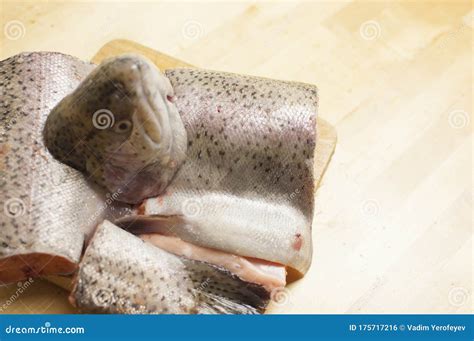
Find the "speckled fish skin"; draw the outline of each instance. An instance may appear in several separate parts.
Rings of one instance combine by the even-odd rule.
[[[300,83],[279,81],[212,71],[193,69],[171,69],[165,73],[170,80],[176,95],[175,102],[185,126],[188,137],[188,148],[185,162],[166,191],[165,195],[145,201],[138,211],[142,216],[122,220],[120,225],[138,233],[156,232],[175,235],[196,244],[245,256],[259,258],[286,265],[304,274],[310,266],[312,253],[311,226],[314,204],[313,159],[316,139],[317,91],[315,86]]]
[[[45,126],[45,139],[47,147],[56,158],[85,173],[110,192],[118,195],[118,200],[129,203],[139,203],[145,198],[158,195],[164,190],[185,158],[187,142],[186,133],[178,112],[172,101],[174,94],[168,79],[147,59],[141,56],[131,54],[106,59],[68,96],[63,99],[51,112]]]
[[[261,313],[269,300],[269,293],[260,286],[245,282],[221,268],[206,263],[194,261],[176,256],[160,249],[121,229],[108,221],[104,221],[98,228],[87,249],[81,262],[70,298],[71,302],[82,311],[98,313],[159,314],[165,313],[170,314],[252,314]]]
[[[166,70],[170,83],[157,73],[146,82],[137,80],[137,72],[143,76],[155,70],[139,56],[114,57],[101,64],[76,91],[61,102],[50,115],[45,132],[48,147],[57,158],[94,177],[96,181],[109,189],[126,188],[122,201],[139,203],[144,197],[167,189],[166,193],[152,199],[147,199],[139,210],[146,218],[134,217],[120,221],[120,225],[132,231],[171,233],[189,242],[245,256],[258,258],[286,265],[304,274],[310,266],[312,252],[311,229],[314,202],[313,159],[316,137],[317,91],[315,86],[212,71],[193,69]],[[104,107],[117,114],[117,120],[133,121],[133,129],[129,135],[121,136],[112,131],[95,129],[92,125],[92,113]],[[167,155],[151,145],[142,150],[146,137],[157,135],[153,140],[172,147],[177,141],[179,158]],[[135,108],[139,109],[140,122],[154,121],[154,117],[174,118],[175,125],[151,124],[145,129],[137,130],[133,120]],[[145,110],[152,97],[162,103],[161,110]],[[184,154],[182,124],[187,134],[187,149],[185,163],[180,167]],[[146,171],[140,176],[143,163],[151,163],[153,171]],[[150,90],[158,86],[160,96],[149,96]],[[133,152],[117,150],[121,145],[132,146]],[[178,166],[171,169],[167,167],[170,160],[178,160]],[[81,146],[74,146],[77,140],[86,141]],[[126,96],[117,95],[117,83],[120,93],[126,92]],[[150,215],[159,216],[150,223]],[[197,207],[200,214],[191,211]]]
[[[0,282],[11,282],[40,275],[71,273],[75,270],[80,257],[86,235],[90,233],[96,219],[100,219],[100,209],[102,200],[79,172],[55,160],[44,147],[42,136],[43,125],[49,112],[60,99],[73,90],[93,66],[72,57],[57,53],[22,53],[0,62],[0,114],[1,118],[0,163],[1,178],[0,183]]]

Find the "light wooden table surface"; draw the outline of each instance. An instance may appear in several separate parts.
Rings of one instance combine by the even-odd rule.
[[[472,118],[472,39],[474,20],[471,2],[368,2],[360,1],[260,3],[240,2],[220,4],[206,2],[196,3],[16,3],[1,1],[0,59],[22,51],[49,50],[64,52],[89,60],[101,46],[112,39],[123,38],[133,40],[201,67],[313,83],[320,88],[320,115],[337,127],[339,139],[338,146],[317,195],[314,234],[315,253],[311,270],[304,279],[292,284],[286,301],[272,308],[272,312],[299,313],[473,313]],[[63,291],[49,283],[36,280],[11,302],[18,286],[2,287],[0,303],[11,301],[3,310],[7,312],[71,312]]]

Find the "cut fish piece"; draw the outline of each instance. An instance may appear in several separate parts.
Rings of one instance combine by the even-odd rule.
[[[42,136],[43,127],[48,114],[55,104],[76,87],[93,66],[66,54],[46,53],[22,53],[0,62],[0,113],[1,119],[0,156],[0,282],[13,282],[40,275],[72,273],[76,268],[86,236],[101,218],[104,211],[102,199],[79,172],[55,160],[44,146]]]
[[[316,137],[317,91],[315,86],[198,69],[174,69],[166,71],[176,96],[174,102],[178,109],[187,132],[188,146],[186,160],[163,195],[145,200],[137,212],[138,216],[129,220],[130,232],[137,228],[143,233],[150,232],[167,233],[193,244],[247,257],[251,257],[285,265],[303,274],[309,269],[312,256],[311,228],[314,206],[314,194],[313,163]]]
[[[177,256],[152,245],[108,222],[104,221],[98,228],[89,245],[80,264],[73,290],[70,297],[72,303],[84,312],[113,313],[163,313],[176,314],[187,313],[210,314],[218,313],[237,314],[248,314],[261,313],[268,303],[270,296],[269,292],[259,285],[243,281],[222,267]]]

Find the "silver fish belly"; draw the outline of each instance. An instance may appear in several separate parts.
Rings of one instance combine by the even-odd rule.
[[[55,160],[49,153],[43,144],[42,131],[47,115],[57,102],[76,87],[93,66],[70,56],[57,53],[23,53],[0,62],[0,112],[1,118],[0,157],[0,170],[1,174],[0,187],[0,282],[10,282],[41,275],[71,273],[76,269],[86,237],[101,216],[101,198],[79,172]]]

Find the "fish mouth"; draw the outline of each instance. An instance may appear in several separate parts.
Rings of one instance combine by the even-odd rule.
[[[138,127],[137,129],[141,135],[147,138],[150,143],[154,145],[159,145],[161,142],[161,137],[159,125],[156,124],[156,119],[150,118],[144,118],[140,115],[138,119],[134,119],[134,125]]]
[[[140,105],[141,110],[137,110],[133,116],[136,120],[135,124],[138,128],[141,133],[149,139],[152,143],[156,144],[160,144],[162,141],[161,126],[160,128],[159,118],[160,114],[154,105],[150,94],[144,94],[142,102]]]
[[[168,137],[173,135],[167,133],[166,129],[170,130],[168,119],[169,115],[168,109],[166,101],[167,95],[162,93],[164,88],[160,84],[160,79],[159,75],[155,74],[157,71],[145,63],[144,64],[138,63],[137,66],[139,73],[139,79],[138,86],[140,95],[138,96],[139,105],[136,107],[141,108],[135,113],[134,117],[137,117],[138,125],[146,137],[147,136],[154,144],[162,144]]]

